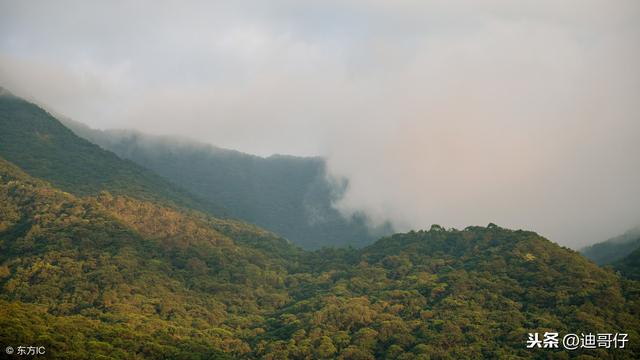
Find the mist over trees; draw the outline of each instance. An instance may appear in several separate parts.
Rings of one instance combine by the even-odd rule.
[[[302,157],[275,155],[265,158],[203,144],[184,139],[146,135],[135,131],[119,130],[102,131],[93,129],[72,120],[63,118],[62,122],[79,135],[125,159],[130,160],[161,175],[201,198],[224,207],[230,215],[256,224],[275,232],[308,249],[315,249],[325,246],[353,246],[360,247],[371,243],[379,237],[392,233],[392,227],[388,222],[378,225],[370,223],[366,213],[361,211],[350,215],[344,215],[334,208],[334,203],[342,197],[348,185],[346,179],[336,179],[329,176],[324,159],[317,157]]]
[[[170,360],[474,360],[478,359],[551,360],[640,360],[640,0],[400,1],[260,1],[0,1],[0,358]]]
[[[600,265],[604,265],[613,263],[627,256],[640,247],[640,227],[630,230],[621,235],[612,238],[586,247],[580,250],[583,255]]]
[[[638,273],[638,250],[610,268],[602,268],[579,254],[529,231],[505,229],[493,224],[456,230],[434,225],[429,229],[384,237],[363,248],[344,247],[305,251],[270,231],[234,218],[216,216],[202,206],[210,203],[166,181],[154,173],[76,136],[45,111],[30,103],[4,94],[0,101],[0,343],[40,344],[52,359],[118,358],[261,359],[358,359],[599,358],[638,359],[640,344],[631,340],[624,349],[526,349],[527,333],[550,330],[565,334],[579,330],[625,333],[632,339],[640,338],[640,283],[634,280]],[[317,159],[263,159],[221,150],[232,159],[267,161],[289,170],[297,161],[317,169]],[[206,148],[206,161],[216,149]],[[187,158],[195,158],[199,151],[192,151]]]
[[[174,209],[126,196],[114,196],[107,192],[81,198],[59,191],[0,158],[0,340],[4,343],[36,343],[46,346],[48,356],[55,359],[81,359],[94,356],[208,359],[212,358],[367,359],[381,358],[424,359],[531,358],[532,352],[524,347],[527,332],[537,329],[551,329],[561,332],[595,328],[628,333],[631,340],[638,337],[638,284],[597,266],[570,249],[563,248],[531,232],[506,230],[494,225],[450,231],[434,225],[431,230],[392,235],[362,249],[326,249],[314,252],[304,252],[270,233],[243,222],[213,218],[204,214]],[[549,350],[549,355],[567,358],[610,356],[607,349],[569,351]],[[616,359],[635,359],[640,350],[634,341],[624,349],[616,349]]]

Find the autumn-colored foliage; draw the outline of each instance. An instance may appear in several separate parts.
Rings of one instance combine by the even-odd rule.
[[[575,252],[557,245],[531,232],[506,230],[495,226],[445,230],[441,227],[384,238],[364,249],[325,249],[313,252],[303,251],[271,233],[237,220],[218,219],[199,212],[104,192],[94,196],[75,197],[27,175],[7,161],[0,160],[0,341],[4,344],[39,344],[47,347],[49,357],[63,359],[106,358],[142,359],[151,358],[209,359],[214,358],[317,359],[449,359],[557,357],[637,358],[640,314],[638,283],[624,278],[610,270],[600,268]],[[590,331],[627,332],[632,340],[625,350],[541,351],[525,349],[526,333],[547,330],[563,332]]]

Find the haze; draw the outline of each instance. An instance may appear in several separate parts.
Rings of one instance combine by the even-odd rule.
[[[350,190],[336,206],[346,213],[364,208],[376,222],[391,218],[397,229],[428,228],[431,223],[460,228],[494,222],[504,227],[532,229],[561,244],[575,248],[614,236],[640,223],[640,4],[637,0],[509,1],[328,1],[129,2],[1,1],[0,6],[0,84],[18,95],[33,99],[60,113],[97,128],[131,128],[154,134],[171,134],[260,155],[276,153],[326,156],[332,173],[350,179]]]

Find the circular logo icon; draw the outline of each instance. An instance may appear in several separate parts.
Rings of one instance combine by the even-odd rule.
[[[7,346],[5,350],[7,354],[11,355],[12,353],[13,355],[14,350],[11,346]]]

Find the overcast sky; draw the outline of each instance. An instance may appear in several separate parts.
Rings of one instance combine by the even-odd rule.
[[[0,1],[0,84],[17,94],[37,100],[60,113],[97,128],[133,128],[153,134],[174,134],[259,155],[278,153],[327,156],[332,172],[350,179],[351,189],[337,206],[346,212],[364,208],[376,219],[392,219],[399,229],[426,228],[433,223],[459,228],[493,222],[506,227],[532,229],[564,245],[575,247],[605,239],[640,223],[640,0],[423,1],[153,1]]]

